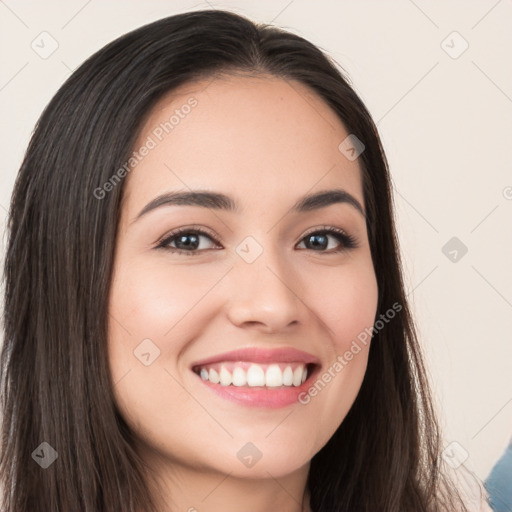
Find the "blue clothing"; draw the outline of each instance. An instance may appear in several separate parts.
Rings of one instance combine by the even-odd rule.
[[[494,466],[491,471],[485,482],[485,487],[489,496],[489,504],[494,512],[512,512],[512,437],[510,443],[501,457]]]

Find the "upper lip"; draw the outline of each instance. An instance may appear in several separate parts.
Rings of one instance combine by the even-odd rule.
[[[258,348],[254,347],[250,348],[239,349],[213,356],[193,363],[192,367],[204,366],[215,363],[231,361],[242,361],[258,363],[272,363],[301,362],[307,364],[319,364],[319,359],[311,354],[292,348],[287,347],[270,349],[266,348]]]

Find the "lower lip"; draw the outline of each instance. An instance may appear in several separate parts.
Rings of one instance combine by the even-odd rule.
[[[299,402],[298,397],[301,393],[307,392],[311,384],[311,380],[317,372],[316,370],[299,386],[284,387],[280,388],[235,386],[223,386],[220,384],[214,384],[197,376],[206,387],[221,397],[246,406],[255,407],[271,408],[272,409],[285,407]]]

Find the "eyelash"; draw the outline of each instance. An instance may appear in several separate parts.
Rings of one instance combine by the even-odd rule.
[[[219,243],[213,234],[201,228],[194,226],[186,228],[181,228],[170,233],[156,245],[156,249],[163,249],[175,253],[190,256],[195,256],[206,250],[185,250],[167,246],[182,234],[189,234],[202,235],[208,237],[218,245]],[[322,252],[326,254],[332,254],[339,253],[353,249],[358,247],[357,241],[353,236],[349,235],[342,230],[331,226],[324,226],[320,229],[315,229],[310,231],[304,235],[300,242],[312,234],[331,235],[341,243],[341,248],[329,251],[313,251],[316,252]]]

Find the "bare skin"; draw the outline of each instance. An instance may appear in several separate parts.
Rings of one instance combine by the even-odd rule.
[[[160,484],[161,511],[235,512],[241,510],[297,512],[310,511],[306,481],[311,460],[338,428],[355,400],[365,374],[369,344],[365,346],[337,373],[331,367],[365,328],[372,328],[377,308],[377,284],[369,247],[364,215],[351,202],[340,202],[298,213],[291,208],[304,195],[341,188],[365,209],[360,164],[346,158],[337,147],[349,134],[332,110],[319,98],[299,83],[266,77],[223,76],[211,81],[186,85],[161,100],[147,118],[136,145],[136,150],[152,139],[156,143],[127,176],[116,247],[114,275],[110,297],[109,358],[117,405],[124,418],[139,436],[138,451],[152,468]],[[280,408],[256,407],[228,400],[211,391],[191,368],[196,361],[241,348],[295,348],[317,357],[321,375],[331,368],[331,381],[306,403],[295,402]],[[238,205],[238,212],[187,205],[165,205],[136,217],[149,202],[163,192],[200,190],[229,194]],[[176,238],[164,248],[155,246],[173,230],[192,227],[207,230],[190,256]],[[348,247],[331,233],[324,236],[320,248],[311,243],[311,235],[327,227],[336,227],[355,239],[355,247]],[[251,468],[236,455],[250,442],[262,456]],[[134,350],[147,338],[146,352],[160,354],[147,366],[134,356]],[[181,115],[171,132],[162,134],[156,129],[178,109]],[[197,102],[193,108],[179,110],[193,97]],[[249,263],[240,248],[258,257]],[[180,234],[186,243],[193,235]]]

